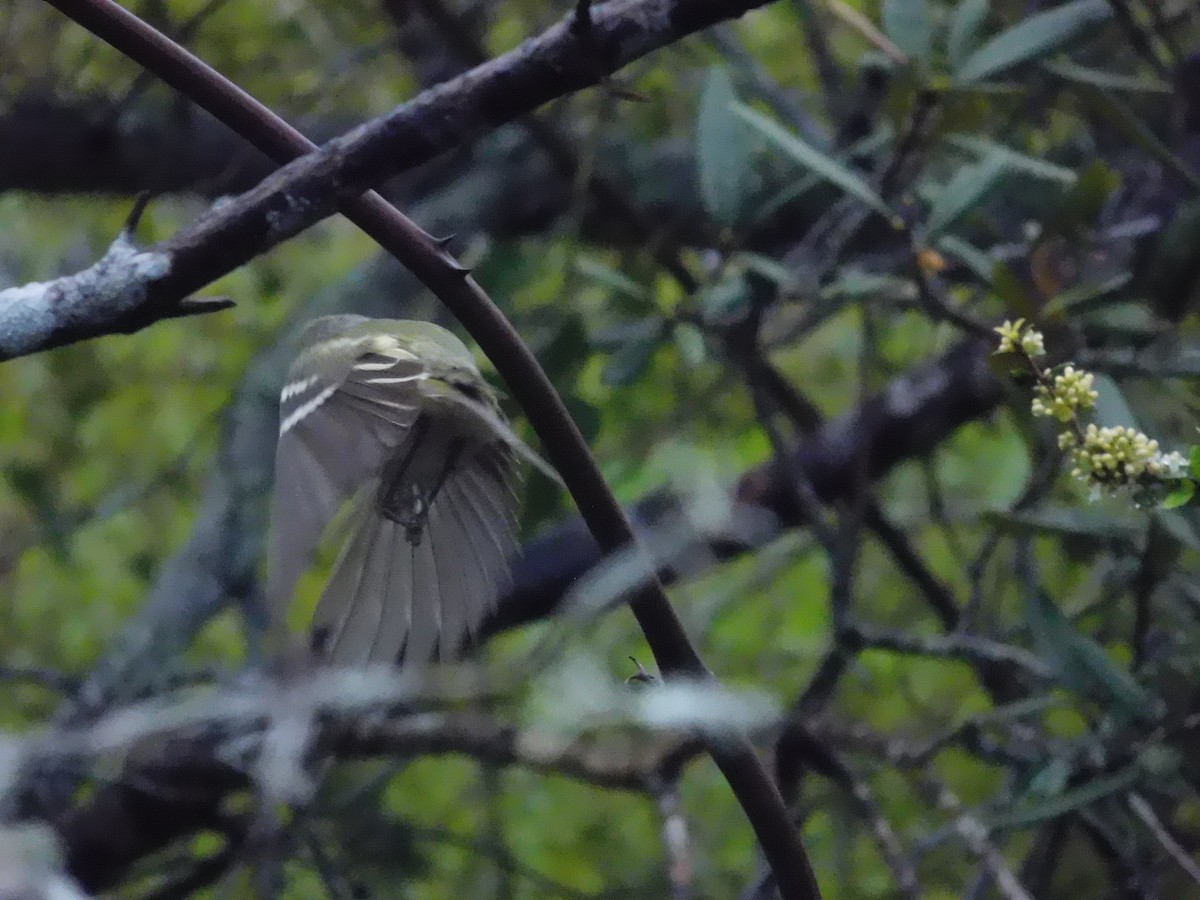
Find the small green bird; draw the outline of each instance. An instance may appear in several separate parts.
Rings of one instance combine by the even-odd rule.
[[[553,472],[506,424],[495,396],[465,345],[448,331],[432,323],[341,315],[318,318],[307,325],[281,394],[267,588],[274,651],[286,645],[287,613],[299,578],[308,570],[328,525],[348,502],[347,536],[315,611],[310,644],[317,655],[339,666],[389,662],[418,663],[453,657],[474,634],[508,583],[510,560],[516,549],[517,455]]]

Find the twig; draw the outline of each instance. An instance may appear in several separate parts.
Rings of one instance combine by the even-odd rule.
[[[664,780],[651,788],[661,821],[662,840],[667,860],[667,872],[671,900],[690,900],[694,895],[694,869],[688,823],[684,814],[676,783]]]
[[[1021,884],[1019,879],[1009,866],[996,846],[990,840],[986,826],[964,808],[960,800],[949,788],[928,782],[935,794],[938,806],[954,815],[952,827],[983,865],[1006,900],[1035,900]]]
[[[1200,867],[1186,849],[1181,846],[1170,833],[1148,802],[1138,793],[1130,793],[1126,800],[1134,813],[1147,827],[1171,857],[1196,885],[1200,885]]]
[[[908,57],[897,45],[888,38],[863,14],[841,0],[825,0],[825,4],[834,16],[859,34],[898,65],[907,65]]]
[[[862,647],[899,653],[944,658],[959,659],[974,663],[1000,663],[1015,664],[1037,678],[1048,679],[1053,676],[1050,667],[1034,654],[1019,647],[965,634],[955,634],[944,636],[916,636],[858,625],[848,629]]]

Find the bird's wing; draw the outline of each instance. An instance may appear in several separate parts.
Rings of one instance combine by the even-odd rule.
[[[348,665],[381,662],[421,663],[454,657],[477,633],[477,629],[508,585],[510,561],[517,548],[514,457],[502,442],[494,442],[467,453],[450,465],[419,528],[409,528],[380,514],[374,496],[365,492],[355,500],[352,538],[341,553],[314,616],[313,647],[334,663]],[[446,455],[446,444],[430,439],[397,451]]]
[[[421,385],[421,393],[428,398],[452,402],[460,416],[473,421],[472,429],[480,433],[489,433],[508,448],[511,453],[528,463],[558,485],[565,488],[565,484],[556,469],[520,438],[500,413],[477,400],[471,398],[442,381],[431,379]]]
[[[268,569],[267,596],[275,632],[285,627],[286,614],[297,582],[311,564],[326,527],[355,492],[374,478],[394,447],[401,442],[420,411],[420,382],[428,376],[425,367],[416,357],[401,350],[379,350],[348,357],[333,372],[321,375],[297,374],[282,390],[280,406],[280,434],[277,448]]]

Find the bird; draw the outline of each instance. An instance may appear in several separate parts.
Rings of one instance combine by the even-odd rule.
[[[307,651],[329,665],[360,666],[375,663],[422,664],[456,658],[469,643],[509,582],[511,560],[517,550],[518,460],[523,458],[558,480],[557,473],[513,433],[469,349],[452,332],[430,322],[371,318],[349,314],[318,317],[304,326],[281,392],[266,587],[269,653],[293,646],[287,616],[298,584],[325,540],[341,539],[341,549],[315,609]]]

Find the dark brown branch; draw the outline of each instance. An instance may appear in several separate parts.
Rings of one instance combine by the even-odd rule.
[[[8,358],[98,335],[147,326],[182,297],[334,212],[340,203],[357,198],[365,189],[531,111],[552,98],[593,85],[628,62],[718,21],[741,15],[766,0],[617,0],[593,9],[589,40],[597,51],[584,53],[567,20],[506,54],[425,93],[387,115],[366,124],[290,166],[245,195],[224,205],[151,250],[169,256],[170,271],[121,281],[119,295],[88,306],[89,317],[79,321],[26,323],[14,333],[9,322],[0,322],[0,358]],[[167,53],[167,46],[155,45],[140,61],[197,102],[206,97],[218,105],[206,107],[277,159],[290,159],[308,149],[277,120],[268,125],[261,117],[266,111],[242,97],[233,102],[212,81],[217,75],[206,67],[183,65]],[[129,20],[116,29],[105,17],[113,9],[99,0],[57,0],[59,8],[77,13],[85,24],[130,53],[149,47],[145,33],[127,43],[120,37]],[[427,266],[445,267],[444,256],[424,260]],[[420,275],[416,260],[406,261]]]
[[[246,774],[220,761],[221,734],[174,739],[132,761],[119,779],[100,788],[96,795],[58,823],[70,874],[91,892],[116,886],[136,861],[202,829],[228,833],[233,844],[243,838],[239,821],[226,819],[221,808],[228,797],[251,786]],[[519,766],[538,772],[555,774],[612,789],[648,792],[667,778],[676,777],[681,766],[704,751],[701,741],[681,735],[599,738],[581,737],[564,746],[561,738],[522,730],[480,714],[426,714],[348,727],[330,727],[318,741],[322,749],[339,759],[402,758],[420,755],[460,754],[501,766]]]

